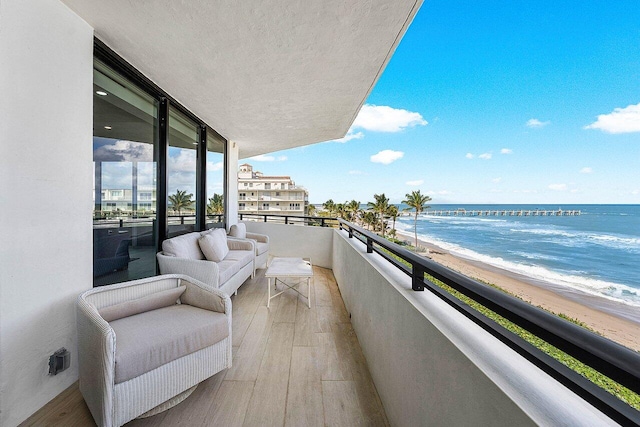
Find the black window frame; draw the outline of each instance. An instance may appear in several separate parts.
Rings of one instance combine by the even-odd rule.
[[[157,163],[156,212],[157,230],[155,244],[156,252],[160,250],[163,241],[167,239],[168,229],[167,209],[168,165],[168,153],[169,143],[168,136],[169,114],[170,109],[176,110],[197,124],[199,128],[199,139],[196,170],[197,202],[195,231],[204,231],[206,226],[206,183],[207,164],[206,159],[207,149],[206,138],[208,134],[219,136],[224,141],[223,148],[223,193],[225,209],[228,204],[228,185],[227,181],[228,171],[228,139],[215,130],[172,97],[96,37],[94,37],[94,58],[100,61],[128,80],[149,95],[159,102],[158,115],[159,130],[156,134],[158,151],[155,159]],[[215,226],[225,227],[228,222],[228,212],[226,208],[221,223]],[[160,273],[156,264],[156,274]]]

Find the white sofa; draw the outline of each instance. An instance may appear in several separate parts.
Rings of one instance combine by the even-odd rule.
[[[229,239],[242,240],[247,239],[253,241],[255,246],[256,252],[255,268],[259,268],[265,267],[266,268],[268,260],[270,246],[269,241],[269,237],[266,235],[255,233],[247,232],[245,223],[239,223],[231,226],[229,232]],[[254,270],[254,276],[255,274],[255,269]]]
[[[221,290],[230,295],[236,292],[239,287],[250,277],[255,273],[255,243],[249,240],[243,240],[227,239],[225,231],[221,229],[214,229],[203,232],[195,232],[189,233],[165,240],[162,245],[163,251],[156,254],[161,274],[184,274]],[[219,258],[209,259],[202,250],[204,237],[222,239],[225,243],[216,242],[228,248],[228,253],[221,253]]]
[[[228,295],[203,283],[182,275],[165,275],[94,288],[81,294],[77,301],[78,352],[79,356],[79,388],[98,426],[103,427],[120,426],[137,417],[148,416],[169,408],[186,398],[198,383],[231,366],[232,360],[231,300]]]

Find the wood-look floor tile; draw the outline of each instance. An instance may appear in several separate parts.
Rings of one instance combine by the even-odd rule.
[[[242,426],[245,418],[248,405],[252,395],[255,384],[253,381],[223,381],[215,397],[211,402],[209,408],[205,413],[206,415],[204,420],[201,426],[222,426],[229,427]]]
[[[322,398],[320,349],[316,347],[294,347],[291,359],[291,364],[285,421],[285,426],[324,426],[324,416]]]
[[[274,323],[272,329],[251,399],[246,414],[244,425],[249,426],[282,426],[284,421],[291,357],[293,345],[294,327],[293,323]]]

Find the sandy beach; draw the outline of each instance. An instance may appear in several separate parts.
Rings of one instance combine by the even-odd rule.
[[[609,306],[617,304],[606,301],[595,301],[600,299],[586,294],[582,295],[574,294],[571,298],[553,290],[554,284],[537,283],[532,279],[488,265],[455,256],[447,251],[430,243],[419,240],[420,244],[429,249],[431,259],[449,268],[459,272],[469,277],[493,284],[515,295],[532,304],[556,313],[561,313],[581,321],[604,336],[623,345],[640,352],[640,323],[597,308],[599,302]],[[398,236],[402,236],[413,242],[415,237],[411,234],[398,231]],[[592,304],[586,304],[581,301],[594,300]]]

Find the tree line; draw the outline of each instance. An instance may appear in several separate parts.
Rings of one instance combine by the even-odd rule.
[[[362,226],[379,233],[385,238],[387,226],[385,219],[392,219],[393,221],[391,229],[389,233],[391,237],[395,237],[396,233],[395,225],[396,220],[400,213],[397,205],[389,204],[389,198],[383,193],[379,194],[374,194],[374,201],[367,204],[368,209],[360,209],[361,202],[354,200],[342,203],[336,203],[331,199],[324,202],[322,206],[327,215],[333,217],[339,217]],[[433,199],[427,195],[423,195],[419,189],[406,194],[401,203],[408,205],[403,211],[413,211],[414,215],[414,224],[415,246],[418,249],[417,226],[417,220],[418,214],[429,208],[426,204]],[[315,206],[309,205],[309,215],[315,215]]]

